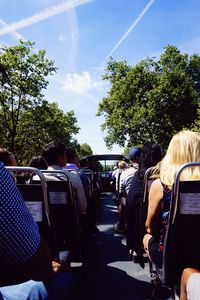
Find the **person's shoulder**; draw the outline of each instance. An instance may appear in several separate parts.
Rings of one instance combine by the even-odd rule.
[[[71,171],[72,172],[68,172],[69,178],[73,184],[77,184],[75,185],[79,184],[80,181],[81,183],[80,175],[76,173],[78,172]]]
[[[122,174],[124,176],[131,174],[132,175],[133,174],[134,176],[135,172],[136,174],[137,168],[131,166],[131,167],[128,168],[123,171]]]
[[[160,179],[158,178],[154,180],[153,179],[151,186],[151,187],[156,188],[162,188],[162,184]]]
[[[68,177],[73,179],[74,177],[75,179],[76,175],[74,172],[70,172],[65,169],[63,170]]]
[[[149,192],[150,194],[154,194],[163,195],[163,187],[161,182],[160,179],[155,179],[151,184]]]

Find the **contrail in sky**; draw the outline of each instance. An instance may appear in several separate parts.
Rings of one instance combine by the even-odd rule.
[[[15,39],[19,40],[20,39],[25,40],[25,38],[17,32],[13,30],[12,30],[9,32],[11,36],[12,35]],[[0,20],[0,26],[1,24],[3,28],[5,28],[9,26],[6,22],[1,19]]]
[[[113,48],[109,54],[106,58],[102,65],[103,66],[109,58],[117,49],[127,37],[135,28],[137,25],[141,20],[152,5],[155,1],[156,0],[150,0],[146,6],[144,8],[136,19],[127,31],[117,43]]]
[[[94,0],[72,0],[65,2],[47,9],[28,18],[23,19],[23,20],[16,22],[6,26],[5,27],[0,29],[0,35],[3,35],[12,32],[16,31],[16,30],[30,26],[33,24],[40,22],[51,17],[59,14],[77,6],[93,1]]]

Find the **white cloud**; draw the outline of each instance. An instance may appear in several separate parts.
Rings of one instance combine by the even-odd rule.
[[[65,38],[63,37],[65,36],[61,35],[58,37],[58,41],[61,42],[63,42]]]
[[[103,81],[95,79],[92,78],[89,72],[85,71],[86,72],[82,72],[82,74],[74,73],[67,73],[62,81],[62,89],[65,90],[69,90],[78,93],[87,93],[92,90],[101,90],[101,89],[103,85]]]
[[[3,35],[17,30],[23,28],[27,27],[40,22],[53,16],[57,15],[61,13],[69,10],[83,4],[93,1],[94,0],[70,0],[68,1],[62,2],[61,4],[48,8],[47,9],[32,16],[11,24],[0,29],[0,35]]]

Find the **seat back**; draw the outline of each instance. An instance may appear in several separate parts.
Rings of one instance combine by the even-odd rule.
[[[94,172],[89,170],[85,171],[84,169],[84,173],[87,175],[89,182],[89,196],[91,199],[94,195],[94,188],[95,190],[94,183]]]
[[[17,176],[20,174],[34,174],[38,176],[41,180],[36,184],[32,184],[28,181],[21,183],[16,183],[17,187],[21,193],[27,207],[30,211],[35,221],[38,225],[40,233],[44,240],[46,241],[54,256],[54,257],[58,257],[58,253],[57,240],[55,234],[53,222],[52,217],[50,211],[48,198],[47,193],[47,189],[46,180],[42,172],[36,168],[28,167],[12,167],[8,166],[10,167],[6,167],[11,173],[14,177],[16,172]]]
[[[153,172],[154,167],[151,167],[147,169],[144,176],[144,188],[143,199],[143,203],[148,202],[148,197],[149,185],[150,177],[152,174],[152,170]]]
[[[143,237],[146,232],[145,224],[147,216],[148,206],[148,199],[150,184],[153,181],[150,178],[151,175],[154,168],[155,167],[151,167],[147,169],[144,176],[144,186],[143,197],[143,201],[141,202],[140,209],[140,226],[141,234]]]
[[[58,241],[59,250],[71,250],[76,244],[78,240],[79,236],[78,215],[77,217],[75,203],[70,180],[69,176],[65,172],[61,170],[52,171],[42,170],[43,173],[46,177],[48,174],[47,181],[47,185],[48,195],[50,207],[55,229],[56,234]],[[62,179],[60,180],[54,180],[53,177]],[[53,175],[51,181],[49,174]]]
[[[179,283],[182,272],[184,268],[189,267],[200,268],[200,244],[198,240],[200,227],[200,181],[180,181],[181,175],[186,168],[200,168],[200,161],[183,165],[179,170],[176,176],[172,192],[172,196],[168,228],[165,240],[163,258],[162,278],[162,283],[167,286],[172,287]]]

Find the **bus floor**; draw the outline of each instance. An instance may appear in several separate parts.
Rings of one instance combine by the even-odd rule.
[[[100,300],[144,300],[151,299],[153,285],[152,285],[147,263],[144,264],[143,268],[138,264],[129,259],[129,254],[126,246],[125,235],[113,233],[113,225],[118,221],[117,207],[116,207],[111,193],[103,193],[101,200],[101,210],[98,227],[100,231],[96,236],[91,236],[86,239],[82,246],[82,262],[72,261],[72,269],[74,276],[74,280],[75,284],[74,293],[72,297],[73,300],[83,300],[87,299]],[[169,292],[165,288],[160,288],[157,293],[154,299],[158,300],[165,299],[171,299]]]

